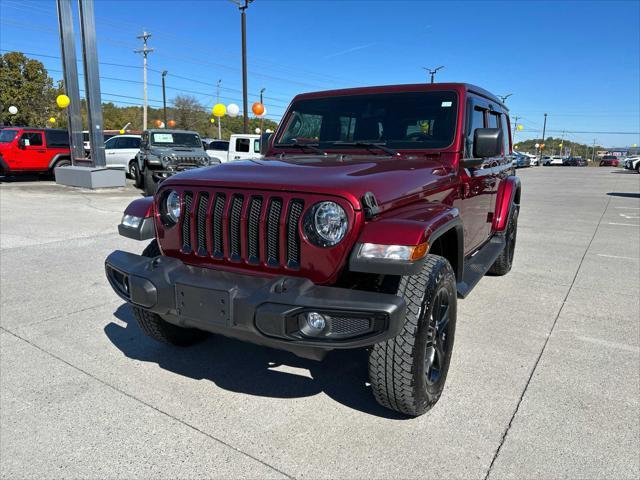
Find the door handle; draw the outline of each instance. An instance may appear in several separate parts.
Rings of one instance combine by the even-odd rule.
[[[45,153],[47,151],[43,149],[38,149],[37,151],[41,153]]]

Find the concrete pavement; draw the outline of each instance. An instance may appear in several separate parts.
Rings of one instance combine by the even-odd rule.
[[[536,168],[519,171],[524,186],[514,269],[507,277],[485,277],[468,298],[460,302],[455,351],[444,396],[433,410],[418,419],[405,419],[376,405],[366,382],[366,352],[334,352],[322,363],[216,336],[190,349],[166,347],[143,336],[129,308],[114,295],[104,278],[103,259],[115,248],[140,252],[145,245],[118,236],[115,228],[127,203],[141,194],[132,188],[98,191],[75,190],[43,181],[0,183],[0,474],[4,478],[76,477],[91,478],[209,478],[270,477],[315,478],[529,478],[533,477],[636,478],[640,475],[640,304],[640,175],[614,168]]]

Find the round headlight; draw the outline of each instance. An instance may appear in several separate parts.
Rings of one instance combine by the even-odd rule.
[[[199,159],[200,164],[204,166],[209,165],[210,162],[208,157],[203,157]]]
[[[348,218],[343,208],[335,202],[327,201],[315,204],[310,210],[305,221],[305,228],[308,238],[314,243],[320,246],[326,247],[333,246],[340,242],[344,237],[347,231],[348,223]]]
[[[174,224],[178,223],[180,217],[181,211],[180,195],[175,191],[173,190],[165,196],[164,203],[164,212],[166,217],[170,224]]]

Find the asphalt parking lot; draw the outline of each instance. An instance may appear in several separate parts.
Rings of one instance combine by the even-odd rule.
[[[0,475],[4,478],[149,478],[243,477],[344,478],[638,478],[640,474],[640,175],[613,168],[537,168],[520,171],[523,193],[514,270],[505,277],[485,277],[468,298],[460,302],[454,357],[443,397],[434,409],[418,419],[405,419],[376,405],[366,383],[366,352],[334,352],[321,363],[299,359],[293,355],[216,336],[187,350],[157,344],[141,333],[128,307],[113,294],[104,277],[103,260],[115,248],[141,253],[143,245],[116,235],[123,208],[141,193],[131,187],[99,191],[71,189],[48,181],[0,182]]]

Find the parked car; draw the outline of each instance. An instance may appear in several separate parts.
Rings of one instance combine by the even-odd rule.
[[[510,160],[509,113],[499,98],[473,85],[448,83],[358,88],[298,95],[293,99],[263,159],[238,161],[182,172],[163,181],[154,197],[138,198],[127,207],[118,232],[129,238],[152,241],[141,255],[116,250],[106,258],[106,275],[114,291],[131,306],[143,332],[161,342],[187,346],[211,332],[285,350],[317,361],[333,349],[368,348],[369,380],[374,397],[382,406],[417,417],[435,405],[442,393],[450,363],[456,327],[457,298],[465,298],[486,272],[502,276],[511,270],[515,250],[521,187]]]
[[[514,151],[514,153],[527,157],[529,160],[529,165],[527,166],[537,166],[538,164],[538,156],[523,152]]]
[[[549,161],[549,165],[552,166],[563,166],[564,164],[564,157],[560,156],[552,156]]]
[[[563,165],[566,166],[587,166],[587,161],[585,160],[581,157],[577,156],[577,157],[572,156],[565,159]]]
[[[232,134],[228,142],[219,140],[209,142],[205,148],[209,156],[221,163],[237,160],[244,159],[261,158],[260,139],[260,135],[254,134]]]
[[[616,167],[619,165],[619,161],[618,157],[611,155],[606,155],[604,156],[603,156],[599,164],[600,167],[605,166],[611,166]]]
[[[530,165],[530,160],[527,156],[514,152],[512,155],[513,160],[515,169],[516,168],[520,168],[529,167]]]
[[[107,166],[123,166],[131,177],[139,183],[140,173],[137,160],[137,156],[140,150],[141,135],[118,135],[108,139],[105,143],[105,157]]]
[[[542,165],[545,166],[549,166],[551,161],[551,157],[549,156],[542,156],[541,159]]]
[[[137,156],[137,162],[140,175],[134,179],[137,187],[144,186],[145,192],[149,195],[153,195],[157,189],[159,183],[165,179],[181,171],[215,164],[220,162],[208,156],[203,147],[199,134],[193,131],[161,129],[144,130],[141,139],[140,150]]]
[[[0,130],[0,174],[9,175],[24,173],[53,173],[55,168],[72,165],[69,144],[69,136],[66,130],[21,127],[8,127]]]
[[[640,174],[640,156],[633,156],[625,159],[624,166],[625,169],[638,171]]]

